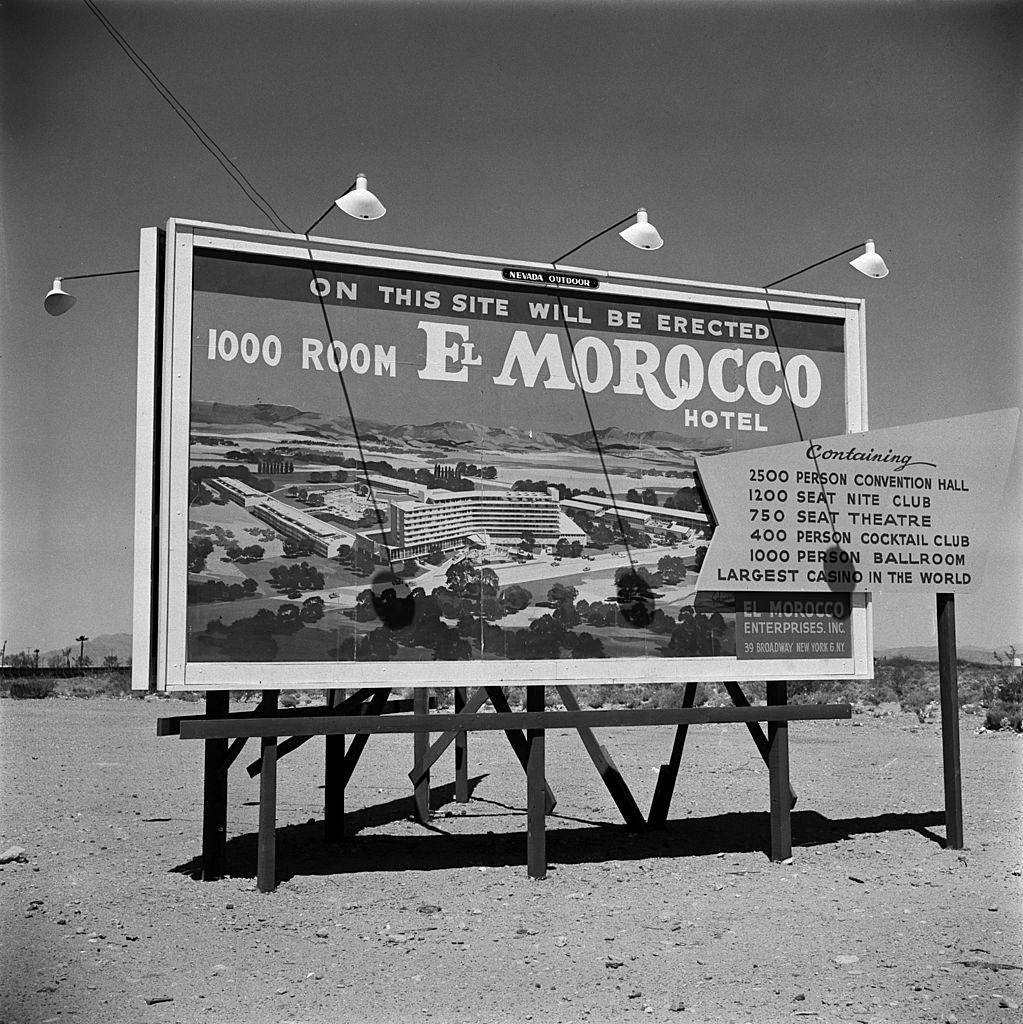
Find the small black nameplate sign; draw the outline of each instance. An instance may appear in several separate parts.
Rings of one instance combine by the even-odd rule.
[[[600,283],[596,278],[564,272],[533,269],[503,268],[502,275],[504,279],[510,281],[529,284],[596,289]]]

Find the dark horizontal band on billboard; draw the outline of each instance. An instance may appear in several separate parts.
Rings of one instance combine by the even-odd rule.
[[[328,717],[303,714],[295,716],[207,718],[199,717],[179,721],[181,739],[196,739],[245,737],[469,731],[504,731],[517,729],[600,728],[626,726],[766,722],[805,720],[846,719],[852,717],[850,704],[672,709],[617,709],[613,710],[520,712],[473,714],[444,713],[435,715],[382,717],[348,716]]]
[[[453,275],[404,274],[392,271],[367,272],[366,268],[203,251],[193,261],[193,288],[200,292],[320,304],[321,299],[329,310],[386,310],[436,317],[544,326],[550,330],[567,329],[575,337],[590,332],[686,339],[714,344],[779,345],[786,348],[842,353],[845,334],[842,319],[781,313],[760,316],[742,307],[656,300],[615,299],[557,291],[555,285],[489,285]]]

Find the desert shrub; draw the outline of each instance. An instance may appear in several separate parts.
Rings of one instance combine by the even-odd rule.
[[[52,695],[57,681],[53,678],[39,677],[30,677],[11,681],[10,687],[10,696],[15,699],[45,699]]]
[[[658,688],[651,699],[658,709],[682,709],[686,685],[682,684],[671,684]],[[707,685],[702,683],[697,686],[696,694],[693,706],[700,707],[708,702]]]
[[[920,722],[924,723],[928,718],[936,695],[933,692],[933,688],[929,688],[923,685],[918,685],[903,692],[900,698],[900,706],[903,711],[914,713]]]
[[[1023,703],[1023,667],[1013,663],[1017,660],[1017,653],[1015,647],[1011,648],[1002,654],[995,653],[995,657],[998,664],[997,675],[997,698],[1006,705],[1016,706],[1017,711]]]
[[[985,727],[990,730],[995,731],[1003,729],[1019,732],[1023,731],[1023,714],[1019,705],[1008,704],[1001,702],[995,702],[987,711],[985,715]]]

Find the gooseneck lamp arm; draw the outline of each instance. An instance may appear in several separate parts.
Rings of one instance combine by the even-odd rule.
[[[336,206],[336,199],[328,206],[321,216],[308,227],[304,233],[307,237],[312,231],[316,227],[325,219]],[[355,189],[358,180],[353,180],[349,187],[342,193],[342,196]]]
[[[873,239],[868,240],[826,257],[783,277],[763,286],[765,290],[776,286],[832,260],[839,258],[864,246],[865,252],[850,263],[853,267],[866,276],[880,278],[888,275],[888,269],[880,255],[875,252]]]
[[[635,214],[630,214],[611,225],[599,231],[582,242],[550,262],[555,265],[560,263],[568,257],[603,235],[624,224],[631,219]]]
[[[111,272],[104,272],[76,275],[64,275],[57,279],[63,281],[72,280],[76,280],[100,277],[126,275],[139,273],[138,268],[134,269]]]

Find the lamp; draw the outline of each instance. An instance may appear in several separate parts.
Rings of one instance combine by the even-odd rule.
[[[620,237],[635,247],[647,250],[654,250],[660,248],[663,244],[663,240],[654,226],[649,223],[647,212],[644,208],[640,208],[636,215],[636,222],[619,233]],[[624,224],[631,219],[632,214],[601,230],[551,262],[556,265],[586,245],[605,234]]]
[[[865,252],[851,261],[850,265],[860,272],[869,277],[879,279],[888,275],[889,271],[882,257],[876,253],[874,241],[869,239],[865,243]]]
[[[866,276],[879,279],[888,275],[889,271],[882,257],[876,251],[873,239],[869,239],[865,242],[855,245],[816,262],[762,287],[766,289],[772,288],[779,284],[825,263],[854,251],[864,245],[865,251],[854,259],[850,261],[850,265]]]
[[[630,244],[640,249],[651,250],[659,249],[663,244],[663,240],[654,226],[649,223],[647,212],[643,207],[637,211],[637,222],[618,233],[620,236]]]
[[[306,229],[305,234],[309,235],[314,228],[336,207],[355,219],[372,220],[382,218],[387,211],[379,200],[367,187],[367,176],[359,172],[355,180],[343,194],[335,200],[317,220]]]
[[[115,276],[138,273],[137,269],[112,272],[104,272],[80,275],[70,275],[62,277],[55,277],[51,289],[44,298],[44,307],[47,313],[54,317],[62,315],[72,308],[76,301],[76,297],[66,292],[62,286],[62,282],[66,280],[74,280],[110,276]]]

